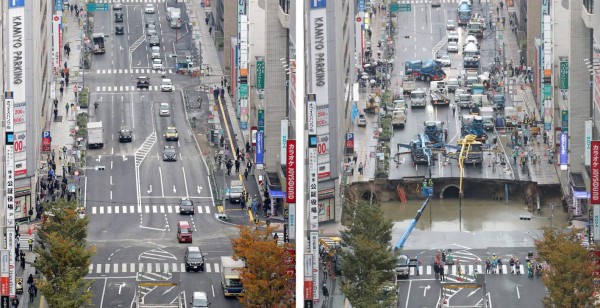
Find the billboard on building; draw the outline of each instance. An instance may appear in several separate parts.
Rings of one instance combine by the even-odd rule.
[[[14,129],[14,142],[15,176],[17,178],[21,178],[25,176],[27,172],[26,161],[27,156],[26,153],[27,140],[26,113],[26,105],[25,101],[20,103],[14,103],[14,113],[13,117]]]
[[[560,164],[561,170],[567,170],[568,162],[568,133],[564,132],[562,134],[561,132],[560,143]]]
[[[600,140],[595,140],[591,142],[591,174],[590,178],[591,204],[600,204]]]
[[[264,160],[264,132],[259,131],[257,134],[256,147],[256,159],[255,163],[257,169],[261,169],[263,168]]]
[[[62,28],[61,19],[59,15],[53,15],[52,30],[52,67],[55,69],[60,69],[61,65],[60,57],[61,49],[61,26]]]
[[[591,150],[592,136],[593,124],[592,120],[586,120],[585,123],[585,140],[584,161],[584,165],[589,167],[590,166],[591,156]]]
[[[286,149],[288,137],[289,120],[285,119],[281,121],[280,134],[281,138],[280,153],[280,161],[281,165],[286,165],[287,159],[286,161],[287,155],[286,156],[287,151],[287,147]]]
[[[316,130],[320,140],[329,142],[329,96],[328,67],[327,30],[326,7],[326,0],[313,0],[310,4],[309,18],[310,40],[311,45],[309,58],[310,60],[310,90],[316,94]],[[330,156],[328,144],[320,143],[318,147],[318,174],[319,180],[329,179],[330,175]]]

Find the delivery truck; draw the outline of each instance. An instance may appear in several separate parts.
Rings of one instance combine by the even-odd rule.
[[[102,122],[100,121],[98,122],[88,122],[87,126],[88,138],[88,148],[92,149],[95,148],[101,148],[104,146],[103,129]]]

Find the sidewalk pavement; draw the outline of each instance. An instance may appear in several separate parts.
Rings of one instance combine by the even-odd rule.
[[[63,15],[66,20],[66,26],[63,26],[63,44],[69,43],[71,50],[68,58],[61,45],[62,55],[62,59],[61,68],[64,68],[65,61],[70,72],[69,81],[69,85],[65,85],[63,95],[60,94],[60,74],[55,74],[56,96],[58,100],[58,115],[55,119],[53,114],[54,106],[51,98],[49,99],[41,119],[44,123],[44,130],[51,132],[52,144],[52,149],[56,154],[56,169],[57,175],[61,173],[64,164],[65,168],[67,163],[73,161],[73,152],[74,138],[71,133],[74,129],[76,124],[76,116],[80,111],[74,90],[77,89],[77,84],[80,80],[78,73],[81,46],[80,33],[80,29],[76,17],[66,10]],[[30,273],[35,275],[34,261],[38,255],[28,251],[28,239],[31,238],[35,239],[36,229],[40,222],[39,220],[28,223],[20,223],[20,236],[21,250],[25,251],[26,255],[26,269],[23,271],[18,268],[17,274],[21,273],[24,280],[24,291],[20,299],[19,307],[43,307],[47,306],[40,291],[32,303],[29,303],[29,296],[26,281]],[[62,153],[62,148],[66,146],[68,150],[65,156]],[[76,108],[71,108],[70,103],[75,104]],[[83,7],[81,1],[77,1],[80,7]],[[44,156],[40,158],[45,161],[48,156]],[[67,112],[66,104],[70,105]],[[38,244],[34,240],[34,247]]]
[[[522,169],[515,166],[520,178],[528,175],[532,182],[536,182],[540,185],[559,184],[562,182],[558,176],[562,173],[558,171],[559,166],[556,163],[558,162],[557,155],[553,140],[548,140],[548,143],[538,142],[532,135],[528,143],[530,150],[530,158],[527,163],[528,169],[527,174],[523,174]],[[540,108],[537,104],[533,94],[531,86],[527,84],[521,88],[519,85],[519,77],[515,76],[509,78],[508,85],[508,91],[509,95],[520,94],[523,98],[527,112],[530,118],[543,119],[540,112]],[[516,65],[520,64],[520,51],[515,32],[505,32],[505,55],[507,63],[510,59]],[[549,163],[549,158],[548,156],[550,152],[554,152],[554,163]],[[508,8],[505,6],[501,16],[508,16]],[[537,163],[535,164],[531,161],[532,154],[537,155]],[[539,132],[544,133],[543,123]],[[513,164],[511,153],[507,153]],[[506,31],[510,30],[508,26],[505,26]],[[543,139],[540,136],[539,142]]]

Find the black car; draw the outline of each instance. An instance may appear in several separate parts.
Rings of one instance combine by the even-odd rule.
[[[182,198],[179,203],[179,210],[180,214],[189,214],[194,215],[195,213],[194,205],[192,201],[190,199],[186,198]]]
[[[205,262],[204,257],[199,247],[187,247],[184,258],[186,271],[204,271],[205,266]]]
[[[119,12],[115,13],[115,22],[123,22],[123,13]]]
[[[176,161],[177,159],[177,154],[174,146],[164,146],[163,153],[163,161]]]
[[[150,36],[149,40],[147,41],[149,41],[149,45],[152,46],[158,46],[160,45],[160,41],[158,36],[152,35],[154,36]]]
[[[115,29],[115,34],[118,35],[123,35],[124,33],[124,27],[122,26],[116,26]]]
[[[143,88],[148,89],[149,87],[149,78],[145,76],[139,76],[137,82],[136,87],[139,88]]]
[[[132,142],[132,134],[131,130],[125,129],[121,129],[119,132],[119,142]]]

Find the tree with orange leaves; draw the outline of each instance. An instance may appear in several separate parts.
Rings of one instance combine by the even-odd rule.
[[[295,290],[295,278],[292,272],[289,271],[290,265],[285,262],[288,255],[286,248],[278,246],[276,241],[273,237],[274,230],[272,227],[260,228],[254,228],[243,226],[239,227],[239,237],[231,239],[234,259],[245,261],[245,267],[240,272],[240,276],[244,289],[244,296],[240,298],[241,303],[246,307],[276,308],[283,307],[294,307],[295,305],[293,298]]]

